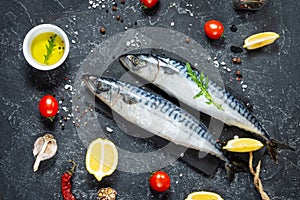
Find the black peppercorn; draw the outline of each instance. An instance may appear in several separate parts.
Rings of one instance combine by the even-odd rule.
[[[230,29],[232,32],[236,32],[238,30],[236,25],[232,25],[230,28]]]

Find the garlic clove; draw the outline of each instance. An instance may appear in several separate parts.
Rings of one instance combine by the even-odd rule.
[[[36,157],[41,150],[41,149],[43,145],[44,141],[43,137],[39,137],[35,142],[34,144],[33,151],[33,155]]]
[[[54,137],[50,134],[47,134],[42,137],[40,137],[36,140],[34,144],[33,155],[36,156],[36,160],[34,164],[33,169],[35,171],[37,171],[40,163],[41,161],[46,160],[51,158],[56,154],[57,148],[57,143]]]

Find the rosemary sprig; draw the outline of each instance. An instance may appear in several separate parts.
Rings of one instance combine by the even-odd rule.
[[[200,77],[198,77],[195,71],[193,71],[189,63],[186,63],[186,67],[187,71],[188,74],[191,78],[197,85],[200,90],[199,93],[194,96],[194,98],[198,98],[203,95],[204,95],[207,100],[206,104],[210,105],[212,104],[218,108],[219,109],[224,111],[221,104],[217,104],[213,99],[208,91],[209,84],[209,80],[208,76],[205,76],[203,72],[200,73]]]
[[[54,36],[50,37],[50,39],[48,41],[48,46],[46,43],[46,47],[47,53],[48,54],[44,55],[44,64],[48,64],[47,63],[49,59],[51,54],[52,54],[53,50],[56,45],[55,42],[55,40],[57,36],[56,33]]]

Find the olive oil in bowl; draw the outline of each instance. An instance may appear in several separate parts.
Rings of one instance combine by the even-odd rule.
[[[45,32],[36,36],[33,40],[31,44],[31,54],[34,59],[39,63],[43,65],[52,65],[56,63],[63,57],[65,49],[65,44],[63,39],[57,34],[53,32]]]

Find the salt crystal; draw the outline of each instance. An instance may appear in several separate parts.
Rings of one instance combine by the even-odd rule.
[[[229,68],[226,69],[228,70],[226,71],[231,72],[231,69]]]
[[[68,111],[67,107],[62,107],[62,108],[65,112],[69,112]]]
[[[225,64],[226,66],[226,64],[223,60],[220,64],[224,66]]]
[[[74,34],[77,35],[78,35],[78,31],[74,31]]]
[[[93,4],[93,1],[91,0],[89,2],[89,4]]]
[[[174,22],[171,22],[170,26],[172,27],[176,24]]]
[[[215,67],[218,68],[219,66],[219,62],[216,60],[213,62]]]
[[[247,89],[248,86],[246,84],[242,84],[242,89]]]
[[[74,44],[77,42],[74,40],[70,41]]]
[[[71,92],[73,88],[72,85],[66,84],[64,87],[65,90],[70,90]]]
[[[106,127],[106,130],[110,133],[114,132],[112,131],[114,130],[109,127]]]

